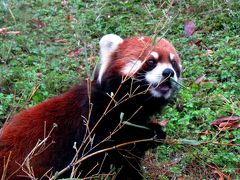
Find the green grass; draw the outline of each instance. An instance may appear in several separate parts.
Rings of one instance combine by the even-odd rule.
[[[174,179],[178,177],[184,177],[188,179],[217,179],[216,171],[234,179],[239,179],[240,155],[240,146],[225,146],[230,143],[240,145],[240,132],[237,128],[221,132],[209,124],[221,116],[240,116],[239,106],[240,82],[240,34],[240,3],[236,1],[183,1],[175,2],[168,12],[169,2],[149,0],[143,1],[132,0],[128,1],[107,0],[89,1],[85,2],[80,0],[71,1],[65,6],[61,5],[61,1],[38,0],[34,1],[0,1],[0,28],[6,27],[10,31],[20,31],[20,35],[0,35],[0,122],[2,123],[15,112],[41,102],[47,98],[59,94],[89,75],[98,59],[98,40],[107,33],[114,33],[124,37],[128,37],[139,34],[165,36],[174,44],[182,59],[184,68],[183,77],[183,84],[186,88],[181,87],[176,99],[164,111],[162,115],[156,116],[160,120],[164,119],[169,121],[164,128],[170,139],[184,139],[208,142],[207,144],[195,146],[184,144],[161,145],[157,150],[158,161],[154,164],[160,169],[156,176],[161,179]],[[188,20],[194,21],[199,32],[191,39],[184,37],[183,29],[184,23]],[[203,49],[195,45],[190,46],[189,42],[200,39],[204,44]],[[194,83],[198,77],[205,75],[205,82],[198,84]],[[80,54],[70,55],[74,50],[79,50]],[[212,54],[207,55],[207,49],[212,50]],[[208,129],[206,136],[200,134]],[[211,142],[218,142],[218,145]],[[152,173],[149,178],[153,178]]]

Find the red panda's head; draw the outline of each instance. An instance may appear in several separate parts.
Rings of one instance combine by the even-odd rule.
[[[151,37],[142,36],[138,36],[131,38],[127,39],[123,39],[116,35],[112,34],[108,34],[103,37],[100,41],[101,63],[98,76],[98,83],[102,83],[107,77],[112,76],[127,77],[131,78],[134,82],[139,83],[146,86],[149,93],[154,97],[158,98],[162,97],[168,99],[172,94],[176,88],[181,74],[181,64],[180,59],[174,47],[165,39],[156,39],[154,43]]]

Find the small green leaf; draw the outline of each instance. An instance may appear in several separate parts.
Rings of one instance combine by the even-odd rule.
[[[199,145],[202,143],[200,141],[194,140],[183,139],[181,140],[180,141],[181,144],[194,145]]]
[[[126,121],[122,122],[126,125],[133,126],[133,127],[145,129],[150,130],[149,128],[141,125],[136,125],[138,124],[131,123],[128,121]]]
[[[124,113],[122,111],[120,114],[120,119],[122,122],[124,115]]]

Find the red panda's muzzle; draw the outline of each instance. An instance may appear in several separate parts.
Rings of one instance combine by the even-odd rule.
[[[161,92],[159,93],[165,94],[169,92],[169,91],[172,87],[171,82],[167,81],[165,82],[163,82],[156,86],[155,90]]]

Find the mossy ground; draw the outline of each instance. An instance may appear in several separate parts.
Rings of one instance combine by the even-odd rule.
[[[240,1],[224,1],[218,0],[198,1],[177,1],[172,4],[167,1],[156,1],[152,0],[140,1],[135,0],[125,1],[109,0],[85,1],[79,0],[63,3],[59,0],[52,1],[48,0],[24,1],[9,0],[0,2],[0,28],[7,28],[6,33],[0,33],[0,119],[1,123],[10,118],[15,112],[41,102],[47,98],[61,93],[91,74],[94,66],[99,59],[98,52],[98,40],[105,34],[114,33],[124,37],[128,37],[139,34],[163,36],[170,40],[179,52],[183,62],[183,84],[186,88],[181,88],[174,103],[170,104],[161,115],[156,116],[158,120],[167,120],[168,124],[164,127],[169,139],[186,139],[198,142],[208,142],[203,145],[173,144],[163,145],[158,148],[154,158],[159,160],[152,160],[147,169],[150,173],[148,178],[169,179],[183,178],[188,179],[216,179],[220,177],[239,179],[240,155],[240,132],[236,127],[231,130],[221,131],[210,123],[218,118],[226,116],[240,116],[239,106],[240,84],[240,22]],[[191,38],[185,38],[183,30],[184,23],[189,20],[195,23],[197,31]],[[196,83],[197,78],[204,76],[202,81]],[[155,167],[157,171],[151,172]]]

